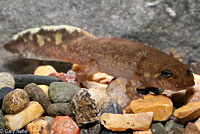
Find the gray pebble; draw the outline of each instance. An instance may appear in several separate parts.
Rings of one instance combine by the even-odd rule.
[[[80,90],[80,88],[78,86],[70,84],[71,83],[63,82],[54,82],[50,84],[49,89],[49,93],[51,100],[55,103],[65,103],[70,102],[78,90]]]
[[[101,130],[101,125],[99,124],[97,124],[93,126],[86,129],[84,128],[80,130],[79,134],[100,134]]]
[[[70,103],[56,103],[49,105],[49,107],[47,108],[47,112],[50,116],[54,116],[55,117],[56,116],[63,115],[67,116],[72,114],[72,107]]]
[[[156,124],[152,124],[152,126],[151,130],[152,134],[167,134],[164,126],[160,123],[154,123]]]
[[[100,116],[104,113],[108,113],[119,114],[123,114],[123,110],[121,106],[122,105],[120,105],[115,101],[111,99],[109,102],[109,104],[100,112],[99,116]]]
[[[9,73],[5,72],[1,72],[0,75],[0,89],[4,87],[9,87],[14,88],[15,86],[15,81],[13,75],[12,75]]]
[[[167,133],[172,134],[182,134],[183,130],[184,130],[184,126],[181,124],[180,124],[173,120],[168,120],[170,121],[166,122],[165,127]]]

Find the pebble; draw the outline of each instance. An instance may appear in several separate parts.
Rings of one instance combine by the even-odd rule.
[[[22,128],[30,122],[35,119],[40,117],[44,112],[44,111],[42,107],[38,102],[34,101],[30,101],[28,107],[27,107],[22,111],[16,114],[12,115],[5,115],[4,118],[5,119],[7,128],[11,130],[17,130]]]
[[[15,82],[15,88],[23,88],[27,85],[31,83],[34,83],[38,85],[49,85],[53,82],[62,82],[62,80],[56,77],[44,76],[35,75],[31,74],[25,74],[21,75],[16,75],[14,76]]]
[[[29,97],[27,92],[21,89],[17,89],[15,90],[14,90],[9,93],[4,97],[2,105],[2,110],[9,114],[15,114],[21,111],[29,105]]]
[[[0,106],[2,106],[2,102],[4,97],[10,92],[14,90],[13,88],[9,87],[4,87],[0,89]]]
[[[27,129],[29,133],[30,134],[48,134],[48,122],[39,118],[35,119],[30,123],[27,125]]]
[[[107,94],[103,93],[99,93],[93,94],[91,92],[91,98],[94,99],[97,106],[100,111],[106,107],[108,105],[110,98]]]
[[[94,73],[90,78],[91,81],[93,81],[97,82],[101,84],[105,84],[111,82],[111,81],[114,77],[109,75],[105,73],[97,72],[99,73]]]
[[[122,105],[120,105],[115,101],[111,99],[106,107],[101,111],[100,115],[101,115],[104,113],[121,114],[123,114],[123,110],[121,106]]]
[[[80,90],[80,87],[77,86],[66,82],[54,82],[50,84],[49,89],[49,93],[51,100],[55,103],[65,103],[70,102],[78,90]]]
[[[80,130],[79,134],[100,134],[101,130],[101,125],[100,124],[97,124],[93,125],[93,126],[86,129],[84,129],[84,128]]]
[[[44,120],[47,121],[48,125],[50,125],[54,119],[55,118],[50,116],[46,116],[45,115]]]
[[[130,105],[131,108],[134,113],[149,112],[153,112],[154,114],[153,120],[156,121],[166,121],[171,116],[173,108],[173,105],[171,101],[168,97],[161,95],[156,95],[156,96],[148,94],[148,95],[145,96],[144,99],[141,99],[133,100]]]
[[[126,86],[128,81],[125,79],[120,77],[112,81],[109,85],[107,89],[107,93],[111,98],[119,103],[122,107],[123,108],[130,104],[130,100],[131,101],[127,95],[126,92]]]
[[[75,122],[68,116],[57,116],[53,121],[50,126],[50,134],[79,134],[79,129]]]
[[[156,124],[152,124],[151,130],[152,134],[167,134],[164,126],[160,123],[154,123]]]
[[[13,75],[9,74],[11,73],[4,72],[0,72],[0,89],[4,87],[9,87],[14,88],[15,86],[15,81]]]
[[[35,69],[34,74],[34,75],[38,75],[47,76],[52,73],[56,73],[57,72],[53,66],[49,65],[43,65],[45,66],[40,66]]]
[[[24,87],[25,92],[26,91],[27,92],[29,96],[31,101],[36,101],[40,103],[45,111],[45,113],[48,107],[51,103],[50,99],[49,98],[45,93],[39,86],[34,83],[31,83],[27,85]]]
[[[47,107],[47,111],[48,115],[56,117],[55,116],[63,115],[68,116],[66,115],[71,115],[72,113],[72,107],[70,103],[53,103],[55,104],[50,104],[48,108]]]
[[[166,122],[165,127],[167,134],[182,134],[184,127],[182,124],[180,124],[173,120],[168,120],[170,121]]]
[[[6,124],[5,123],[3,111],[0,109],[0,130],[4,130],[6,128]]]
[[[76,123],[81,126],[82,125],[84,125],[90,123],[95,122],[99,120],[97,114],[98,116],[99,110],[97,106],[96,107],[95,99],[94,101],[91,97],[90,99],[91,96],[86,89],[82,88],[76,93],[76,95],[74,97],[72,101],[73,107],[73,114],[75,115]]]
[[[200,118],[197,120],[196,120],[194,124],[195,124],[195,125],[198,129],[200,132]]]
[[[184,129],[183,134],[200,134],[200,131],[198,129],[193,123],[189,122]]]
[[[48,97],[49,97],[49,95],[48,91],[49,87],[46,85],[38,85],[38,88],[39,86]]]
[[[59,73],[53,73],[48,76],[51,76],[60,78],[63,82],[67,82],[73,84],[78,85],[78,82],[76,80],[76,73],[71,70],[70,70],[66,73],[61,73],[63,72]]]
[[[174,111],[174,115],[181,123],[185,123],[189,121],[191,121],[198,118],[200,115],[200,102],[191,102],[179,108]]]
[[[100,117],[100,121],[103,126],[108,129],[114,131],[124,131],[128,129],[139,130],[148,130],[150,127],[152,122],[153,116],[153,112],[147,112],[147,113],[129,114],[117,114],[105,113]]]
[[[94,93],[106,93],[106,90],[108,86],[108,84],[102,84],[92,81],[88,81],[87,83],[87,87],[89,91],[89,92]]]

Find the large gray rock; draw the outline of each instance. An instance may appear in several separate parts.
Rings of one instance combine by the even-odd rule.
[[[2,46],[6,42],[15,34],[25,29],[45,25],[54,25],[65,24],[79,27],[95,35],[103,37],[116,37],[139,41],[154,47],[164,50],[166,50],[170,47],[174,48],[184,56],[184,62],[188,63],[199,60],[200,56],[200,4],[200,0],[179,0],[175,1],[167,0],[133,0],[129,1],[117,0],[108,0],[110,1],[102,0],[61,0],[57,1],[53,0],[30,0],[26,1],[22,0],[8,0],[4,1],[0,1],[0,71],[6,70],[13,61],[10,64],[7,60],[12,55],[5,51]],[[25,69],[31,69],[27,66],[32,63],[30,61],[23,65],[28,67]],[[8,62],[5,65],[4,60]]]

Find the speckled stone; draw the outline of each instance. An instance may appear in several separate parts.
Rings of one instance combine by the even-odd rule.
[[[73,113],[75,116],[76,121],[79,126],[98,121],[98,117],[97,116],[99,112],[99,110],[96,105],[95,100],[94,101],[91,97],[90,99],[91,96],[86,89],[83,88],[79,90],[74,97],[72,101],[73,105]]]
[[[40,103],[45,111],[45,113],[48,107],[51,103],[50,99],[49,98],[41,88],[37,85],[33,83],[31,83],[24,87],[24,90],[27,91],[27,92],[29,96],[31,101],[36,101]]]
[[[49,93],[51,100],[55,103],[65,103],[70,102],[78,90],[79,90],[81,89],[77,86],[66,82],[54,82],[50,84],[49,89]]]
[[[24,109],[29,105],[29,97],[27,92],[21,89],[18,89],[14,90],[9,93],[5,96],[3,100],[2,107],[3,111],[4,111],[9,114],[14,114],[18,113]]]
[[[6,124],[5,123],[3,111],[0,109],[0,130],[4,130],[6,128]]]
[[[50,104],[48,108],[47,107],[47,112],[50,116],[54,116],[55,117],[56,116],[63,115],[67,116],[65,115],[71,115],[72,113],[72,107],[70,103],[53,103],[55,104]]]
[[[10,74],[6,72],[1,72],[0,75],[0,89],[4,87],[9,87],[14,88],[15,86],[15,81],[13,75]]]

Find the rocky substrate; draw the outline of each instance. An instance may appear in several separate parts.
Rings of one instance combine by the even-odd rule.
[[[200,133],[200,80],[200,76],[195,75],[195,86],[190,89],[177,92],[165,91],[160,95],[155,95],[145,89],[139,89],[144,93],[143,98],[135,100],[131,100],[125,95],[127,81],[122,78],[114,78],[103,73],[97,73],[90,77],[89,81],[87,83],[87,87],[83,88],[76,80],[76,67],[66,73],[58,73],[52,66],[40,66],[35,70],[34,74],[24,75],[16,75],[14,76],[5,72],[0,72],[0,101],[1,105],[0,114],[0,133],[19,133],[42,134],[109,134],[168,134],[166,133],[175,134],[196,134]]]

